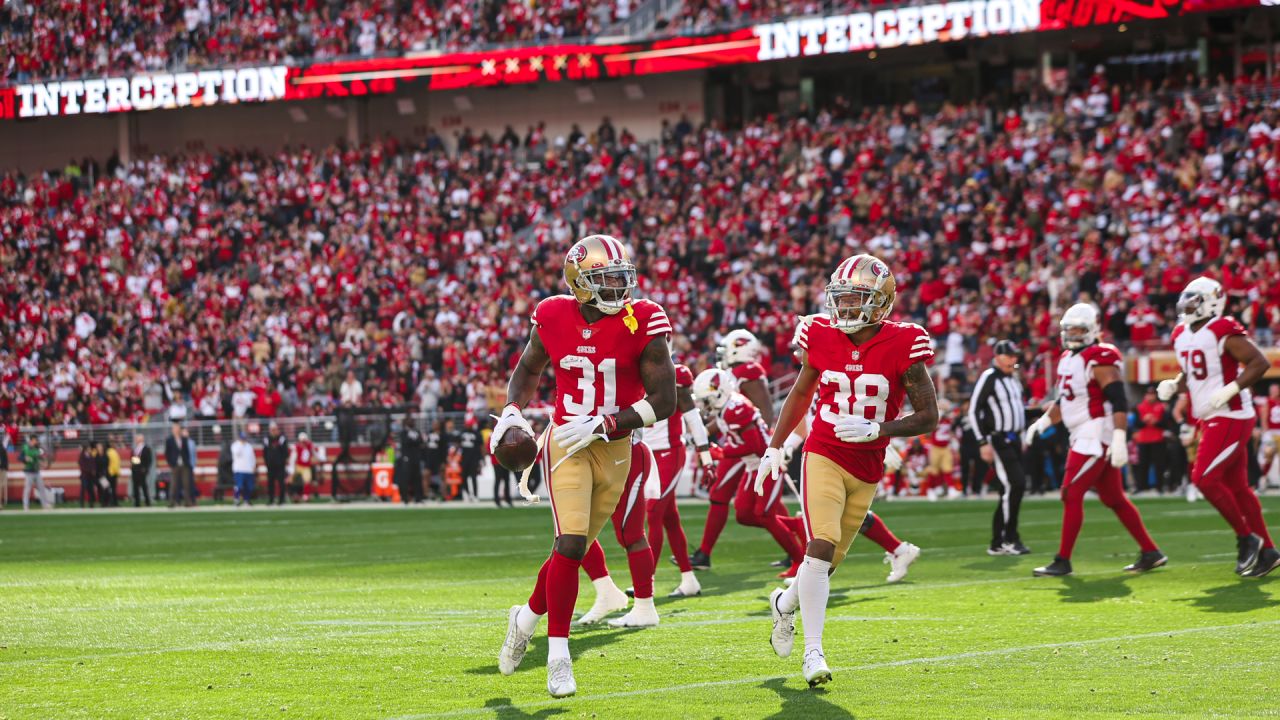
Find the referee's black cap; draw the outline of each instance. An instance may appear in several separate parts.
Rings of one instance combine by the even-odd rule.
[[[1018,356],[1020,353],[1016,344],[1012,341],[1007,339],[998,341],[995,346],[995,355],[1001,355]]]

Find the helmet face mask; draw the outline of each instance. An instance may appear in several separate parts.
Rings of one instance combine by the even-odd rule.
[[[826,306],[835,327],[846,332],[854,332],[882,321],[891,307],[887,294],[873,288],[862,286],[836,285],[828,285]]]
[[[1100,335],[1100,327],[1096,309],[1085,303],[1079,303],[1067,309],[1060,321],[1060,335],[1063,346],[1069,350],[1076,351],[1098,342]]]
[[[825,305],[833,327],[846,333],[851,334],[883,322],[891,312],[896,296],[896,281],[887,265],[872,255],[862,254],[843,261],[833,273],[825,290],[826,298]]]
[[[1201,277],[1191,281],[1181,294],[1176,306],[1180,322],[1186,326],[1221,316],[1225,310],[1226,298],[1221,286],[1218,282],[1209,278]]]
[[[564,278],[576,300],[582,304],[594,307],[608,316],[618,313],[632,300],[631,293],[638,285],[638,278],[635,266],[630,262],[624,245],[615,238],[603,235],[591,235],[577,242],[566,255],[564,263]]]

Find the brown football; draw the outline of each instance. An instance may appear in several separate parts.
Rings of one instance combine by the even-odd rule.
[[[522,472],[535,461],[537,453],[537,444],[534,438],[522,429],[517,427],[512,427],[507,430],[495,450],[495,457],[502,466],[514,472]]]

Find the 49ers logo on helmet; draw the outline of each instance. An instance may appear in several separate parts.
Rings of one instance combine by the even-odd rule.
[[[882,262],[875,262],[871,264],[870,269],[873,275],[877,277],[884,277],[889,275],[889,270]]]
[[[583,244],[579,243],[574,245],[568,253],[566,258],[566,262],[575,263],[579,263],[587,257],[587,250]]]

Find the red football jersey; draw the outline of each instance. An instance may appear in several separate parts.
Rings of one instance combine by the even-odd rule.
[[[566,416],[614,414],[644,398],[646,393],[640,378],[639,360],[645,347],[656,337],[670,335],[671,325],[662,307],[650,300],[638,300],[616,315],[607,315],[593,323],[588,323],[580,311],[578,302],[570,295],[558,295],[541,300],[534,310],[531,320],[551,360],[556,383],[555,424],[562,424]],[[626,436],[629,431],[621,431],[614,438]]]
[[[842,414],[857,414],[880,423],[897,419],[905,397],[905,387],[901,380],[908,368],[918,362],[930,362],[934,356],[928,333],[919,325],[884,321],[878,333],[862,345],[855,345],[848,334],[831,326],[829,316],[819,315],[805,319],[796,334],[797,343],[807,353],[807,363],[819,372],[818,411],[813,418],[805,449],[829,458],[859,478],[869,482],[876,482],[883,474],[883,451],[889,442],[888,436],[866,443],[846,443],[835,436],[833,422]]]
[[[767,374],[763,366],[757,362],[737,364],[731,368],[731,372],[739,383],[754,380],[763,380],[767,383]]]
[[[1280,400],[1267,398],[1266,423],[1268,430],[1280,430]]]
[[[671,417],[658,421],[654,425],[644,428],[642,432],[643,442],[655,451],[665,451],[682,446],[682,437],[683,429],[682,414],[677,410]],[[691,371],[685,364],[675,364],[677,388],[691,388],[694,377]]]
[[[736,392],[726,404],[716,419],[716,426],[720,435],[720,444],[726,458],[762,455],[767,446],[766,438],[767,432],[762,416],[758,409],[745,395]]]

